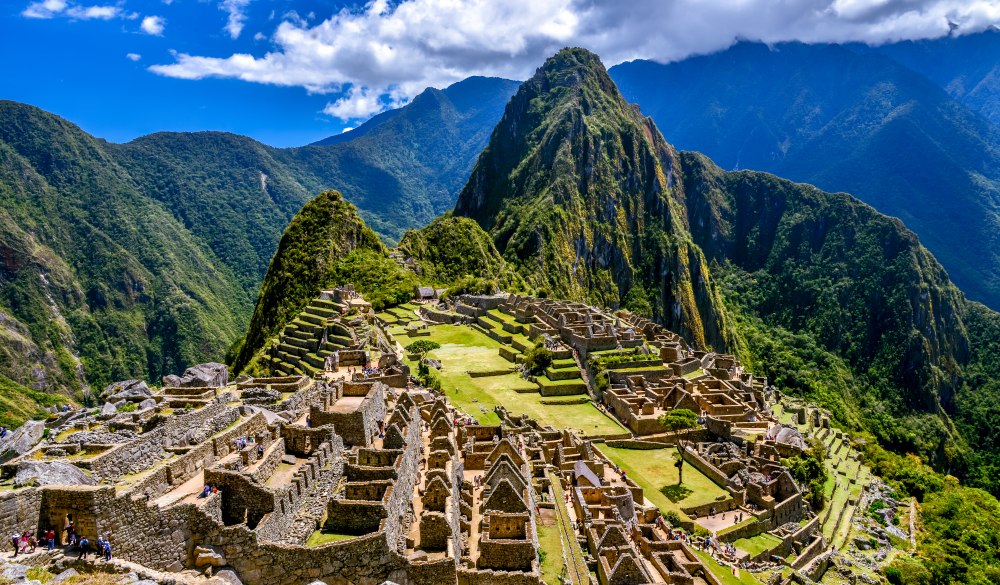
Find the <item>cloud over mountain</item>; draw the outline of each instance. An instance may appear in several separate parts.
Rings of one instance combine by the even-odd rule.
[[[288,18],[281,21],[272,37],[274,48],[262,55],[238,53],[223,57],[178,53],[174,63],[152,65],[151,70],[165,76],[188,79],[223,77],[258,83],[302,87],[313,93],[344,93],[323,111],[342,119],[360,119],[405,102],[427,86],[440,87],[474,74],[521,79],[529,76],[541,58],[568,44],[589,47],[610,64],[638,58],[670,61],[726,48],[737,40],[827,42],[861,41],[872,44],[977,32],[1000,22],[1000,3],[996,0],[800,0],[778,3],[767,0],[698,0],[613,2],[609,0],[406,0],[397,3],[375,0],[360,9],[344,8],[318,23]]]

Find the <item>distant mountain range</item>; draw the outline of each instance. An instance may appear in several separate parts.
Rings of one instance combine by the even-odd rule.
[[[243,335],[262,279],[284,229],[294,214],[317,193],[331,187],[346,192],[383,239],[394,243],[408,227],[425,225],[450,207],[517,83],[500,79],[471,78],[443,90],[428,89],[406,107],[383,114],[346,135],[301,148],[275,149],[243,136],[214,132],[152,134],[125,144],[112,144],[88,135],[72,123],[28,105],[0,100],[0,325],[0,382],[22,389],[80,393],[90,386],[133,377],[156,378],[208,359],[222,360],[229,345]]]
[[[723,52],[665,65],[641,60],[612,67],[611,74],[627,99],[640,105],[677,147],[705,153],[724,168],[763,170],[828,190],[848,192],[886,214],[901,218],[939,259],[966,294],[993,307],[1000,307],[1000,129],[987,118],[1000,94],[988,81],[996,72],[996,55],[1000,55],[1000,32],[973,37],[887,47],[874,51],[851,46],[784,44],[773,47],[743,42]],[[940,73],[929,62],[913,56],[927,52],[945,55],[968,48],[970,74],[936,75],[941,85],[889,57],[918,62],[931,72]],[[970,64],[981,61],[982,44],[992,47],[992,74]],[[979,79],[973,89],[957,90],[957,79]],[[968,108],[969,104],[983,106],[981,113]],[[980,96],[970,102],[970,92]]]

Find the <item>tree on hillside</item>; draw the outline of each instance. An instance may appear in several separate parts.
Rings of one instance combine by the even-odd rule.
[[[533,347],[528,349],[524,354],[523,364],[526,371],[531,374],[536,375],[541,375],[548,367],[552,365],[554,357],[552,351],[546,348],[544,343],[539,342]]]
[[[406,346],[405,349],[409,354],[421,356],[421,358],[427,353],[433,350],[438,349],[441,347],[439,343],[428,340],[418,340]]]
[[[658,420],[665,430],[672,432],[685,431],[678,435],[676,444],[678,452],[678,460],[675,464],[678,470],[678,485],[683,484],[682,475],[683,465],[684,459],[683,455],[689,441],[689,436],[690,430],[697,427],[698,423],[698,417],[692,410],[680,408],[682,409],[674,409],[660,416]]]

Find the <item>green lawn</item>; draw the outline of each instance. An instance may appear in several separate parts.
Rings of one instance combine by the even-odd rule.
[[[544,553],[544,557],[541,568],[543,581],[548,585],[560,585],[560,575],[564,568],[561,540],[559,529],[557,525],[547,526],[537,525],[539,549]]]
[[[327,543],[351,539],[358,537],[355,535],[351,535],[327,532],[320,530],[316,530],[311,534],[306,543],[306,547],[317,547]]]
[[[754,577],[752,573],[744,570],[740,570],[738,579],[732,573],[732,569],[723,566],[719,563],[707,553],[693,549],[696,555],[705,565],[720,581],[724,585],[760,585],[761,582]]]
[[[742,538],[737,540],[733,543],[737,548],[746,552],[753,556],[755,556],[765,551],[772,549],[781,543],[781,539],[767,533],[763,533],[750,538]]]
[[[621,434],[627,431],[615,421],[597,409],[592,403],[559,405],[547,405],[540,403],[543,399],[537,391],[537,385],[522,379],[517,373],[475,378],[468,375],[468,371],[508,370],[512,364],[499,355],[501,344],[472,327],[455,325],[436,325],[429,328],[431,336],[419,338],[438,342],[442,347],[429,353],[429,357],[442,361],[442,370],[436,373],[442,383],[442,388],[451,402],[475,418],[482,424],[499,424],[499,419],[492,409],[497,405],[505,406],[512,414],[527,414],[542,424],[583,431],[587,435]],[[397,340],[405,346],[411,341],[403,335]],[[516,389],[532,390],[528,393],[517,393]],[[408,362],[415,370],[416,363]]]
[[[662,511],[673,510],[681,513],[681,507],[701,505],[716,501],[719,496],[729,496],[727,492],[690,464],[684,464],[683,469],[684,483],[681,485],[691,491],[682,499],[675,503],[661,492],[661,488],[676,485],[678,478],[677,469],[674,465],[677,455],[676,449],[672,448],[649,450],[632,450],[616,448],[602,444],[597,446],[600,451],[621,468],[639,485],[644,489],[645,496]]]

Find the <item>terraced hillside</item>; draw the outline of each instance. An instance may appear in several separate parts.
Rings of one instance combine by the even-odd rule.
[[[363,347],[371,334],[371,327],[363,318],[343,316],[349,309],[348,304],[320,297],[313,300],[289,323],[282,330],[278,342],[269,352],[268,362],[272,374],[283,376],[298,374],[312,376],[323,369],[326,358],[341,350],[357,350]]]

